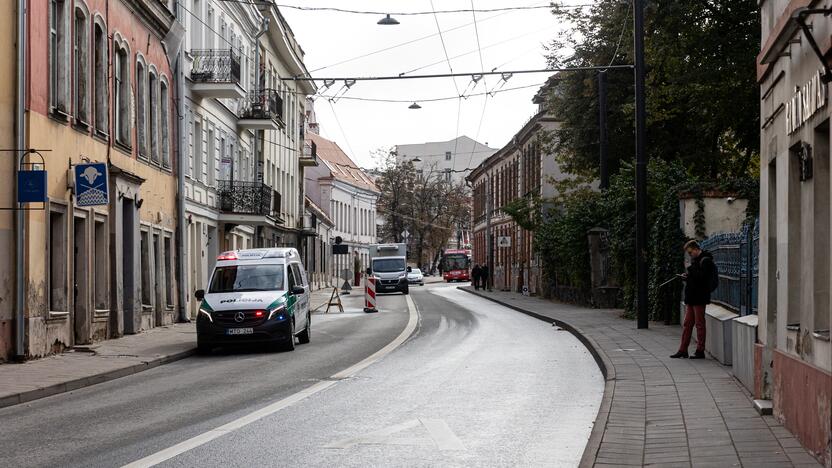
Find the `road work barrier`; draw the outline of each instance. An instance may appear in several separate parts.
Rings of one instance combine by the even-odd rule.
[[[365,285],[365,302],[364,313],[374,313],[379,311],[376,307],[376,286],[377,278],[372,276],[368,276]]]

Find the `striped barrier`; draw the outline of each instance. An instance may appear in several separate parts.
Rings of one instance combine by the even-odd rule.
[[[368,276],[365,285],[365,302],[364,313],[374,313],[379,311],[376,307],[376,284],[377,278],[372,276]]]

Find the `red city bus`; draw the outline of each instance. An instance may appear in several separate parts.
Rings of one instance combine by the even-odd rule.
[[[450,249],[445,251],[441,259],[441,268],[444,280],[448,282],[457,281],[470,281],[470,250],[454,250]]]

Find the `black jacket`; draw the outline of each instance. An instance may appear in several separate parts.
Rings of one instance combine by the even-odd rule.
[[[703,250],[700,255],[692,260],[691,264],[687,269],[687,277],[685,281],[684,302],[688,305],[703,305],[710,304],[711,280],[715,267],[713,256],[710,252]]]
[[[489,276],[489,270],[487,266],[482,266],[480,272],[480,278],[485,279],[487,280]]]
[[[481,276],[481,268],[478,266],[474,266],[471,272],[471,276],[475,279],[479,279]]]

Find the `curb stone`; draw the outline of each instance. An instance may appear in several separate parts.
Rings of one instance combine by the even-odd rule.
[[[596,362],[605,380],[604,390],[598,413],[594,422],[593,427],[583,453],[579,467],[592,467],[595,463],[602,439],[605,432],[615,389],[616,378],[615,369],[607,355],[595,341],[580,329],[566,322],[529,311],[508,302],[491,297],[483,293],[463,287],[458,287],[457,289],[491,301],[511,309],[538,319],[545,322],[554,324],[570,332],[586,347]]]
[[[19,393],[0,398],[0,408],[8,407],[63,393],[69,392],[131,375],[192,356],[196,353],[196,347],[180,352],[162,356],[139,363],[97,374]]]

